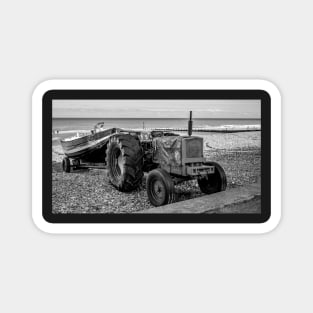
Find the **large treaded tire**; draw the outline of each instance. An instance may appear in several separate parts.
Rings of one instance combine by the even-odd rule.
[[[172,179],[170,175],[164,170],[160,168],[150,171],[147,178],[146,187],[148,196],[150,203],[154,206],[160,206],[171,203],[175,202],[175,195],[174,184]]]
[[[199,179],[198,180],[198,184],[200,188],[200,189],[203,193],[210,194],[218,192],[223,191],[226,189],[227,185],[227,180],[226,175],[224,170],[218,163],[214,162],[206,162],[205,165],[215,166],[215,170],[214,174],[210,174],[203,178]]]
[[[143,173],[143,151],[138,138],[128,134],[124,134],[122,135],[118,135],[111,137],[110,141],[108,144],[106,152],[106,162],[108,170],[108,176],[111,184],[117,188],[118,190],[126,192],[134,190],[142,183]]]

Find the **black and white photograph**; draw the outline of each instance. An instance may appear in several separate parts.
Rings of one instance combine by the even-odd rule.
[[[180,213],[209,214],[261,214],[261,99],[197,99],[193,100],[141,99],[120,100],[116,99],[53,99],[52,104],[52,213],[57,214],[155,214]]]
[[[124,1],[46,1],[0,1],[1,45],[1,190],[1,290],[0,313],[266,313],[313,312],[312,290],[313,266],[312,239],[313,235],[312,184],[312,82],[313,64],[312,57],[313,1],[177,1]]]

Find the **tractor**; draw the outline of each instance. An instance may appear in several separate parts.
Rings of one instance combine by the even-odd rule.
[[[111,136],[107,145],[106,152],[106,164],[108,171],[108,176],[111,184],[121,191],[125,192],[134,190],[141,185],[144,172],[147,172],[146,184],[147,194],[151,204],[154,206],[159,206],[175,202],[175,194],[174,185],[189,180],[197,179],[200,190],[204,193],[209,194],[225,190],[227,185],[226,175],[222,167],[218,164],[214,162],[209,162],[204,158],[203,151],[203,138],[198,136],[192,136],[192,112],[190,112],[190,119],[188,125],[188,136],[177,135],[173,133],[160,131],[119,133]]]

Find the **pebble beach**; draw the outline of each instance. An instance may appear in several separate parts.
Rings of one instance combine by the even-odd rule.
[[[52,209],[53,213],[126,213],[130,213],[149,208],[151,207],[146,192],[145,184],[146,174],[143,179],[142,184],[139,189],[128,193],[123,193],[118,191],[109,183],[105,169],[82,169],[73,171],[70,173],[62,173],[62,167],[63,151],[57,135],[52,138]],[[261,171],[261,131],[252,131],[250,132],[224,133],[193,133],[204,138],[204,156],[213,161],[220,163],[224,169],[226,173],[228,184],[227,188],[232,188],[253,183],[260,179]],[[177,195],[177,201],[182,201],[202,196],[196,180],[186,182],[175,186],[175,191]]]

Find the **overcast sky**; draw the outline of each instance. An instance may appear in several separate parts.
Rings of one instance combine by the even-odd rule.
[[[194,118],[261,118],[260,100],[53,100],[53,118],[60,118],[68,117],[79,118],[185,118],[189,116],[189,111],[192,110]]]

